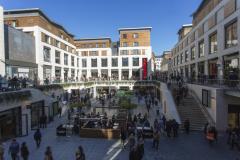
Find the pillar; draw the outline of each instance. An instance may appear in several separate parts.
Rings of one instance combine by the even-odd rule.
[[[209,71],[208,66],[209,68],[208,63],[208,61],[206,61],[208,60],[204,61],[204,74],[207,76],[209,76]]]
[[[129,69],[129,79],[133,78],[132,77],[132,69]]]
[[[217,65],[218,67],[218,79],[223,79],[224,75],[223,77],[224,62],[222,61],[224,61],[222,56],[218,57]]]
[[[118,71],[119,77],[119,81],[121,81],[122,77],[122,73],[120,68]]]
[[[6,73],[5,66],[6,68],[5,63],[5,55],[4,40],[4,27],[3,12],[3,7],[0,6],[0,75],[5,76]]]

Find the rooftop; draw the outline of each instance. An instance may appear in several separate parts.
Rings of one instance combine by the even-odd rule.
[[[152,27],[136,27],[134,28],[119,28],[118,30],[119,32],[122,31],[137,30],[150,30],[151,32]]]
[[[85,38],[75,39],[75,41],[88,41],[101,40],[110,40],[111,42],[111,38],[109,37],[100,37],[96,38]]]
[[[65,32],[72,37],[74,37],[74,35],[70,33],[61,25],[51,20],[50,19],[50,18],[45,15],[47,14],[45,14],[38,8],[28,8],[24,9],[18,9],[6,10],[4,11],[4,15],[20,14],[27,13],[38,13],[48,21],[55,26],[61,29]]]

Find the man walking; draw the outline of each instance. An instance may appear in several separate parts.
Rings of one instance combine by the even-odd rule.
[[[42,135],[41,134],[40,129],[36,129],[38,130],[34,133],[34,139],[36,143],[37,148],[41,147],[40,146],[41,140]]]
[[[19,159],[18,154],[20,149],[19,144],[16,140],[17,139],[13,139],[9,148],[9,153],[11,154],[12,160],[18,160]]]

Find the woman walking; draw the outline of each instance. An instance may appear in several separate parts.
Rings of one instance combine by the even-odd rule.
[[[26,143],[27,142],[23,142],[21,146],[21,156],[23,160],[28,160],[29,155],[29,151],[27,146]]]
[[[85,155],[82,147],[81,144],[78,148],[78,149],[76,153],[76,160],[85,160]]]
[[[53,160],[53,158],[51,148],[49,145],[46,149],[45,153],[45,157],[44,160]]]

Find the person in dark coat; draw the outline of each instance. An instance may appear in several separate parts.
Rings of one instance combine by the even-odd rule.
[[[21,146],[21,156],[23,160],[28,160],[29,155],[29,151],[27,146],[26,143],[27,142],[23,142]]]
[[[42,135],[41,134],[40,129],[36,129],[38,130],[34,133],[34,139],[36,143],[37,148],[41,147],[40,146],[41,140]]]
[[[184,123],[184,127],[186,134],[189,134],[190,130],[190,123],[189,119],[186,119]]]
[[[9,150],[10,155],[11,153],[12,160],[17,160],[19,158],[18,154],[20,149],[19,144],[16,140],[17,139],[13,139],[10,145]]]

